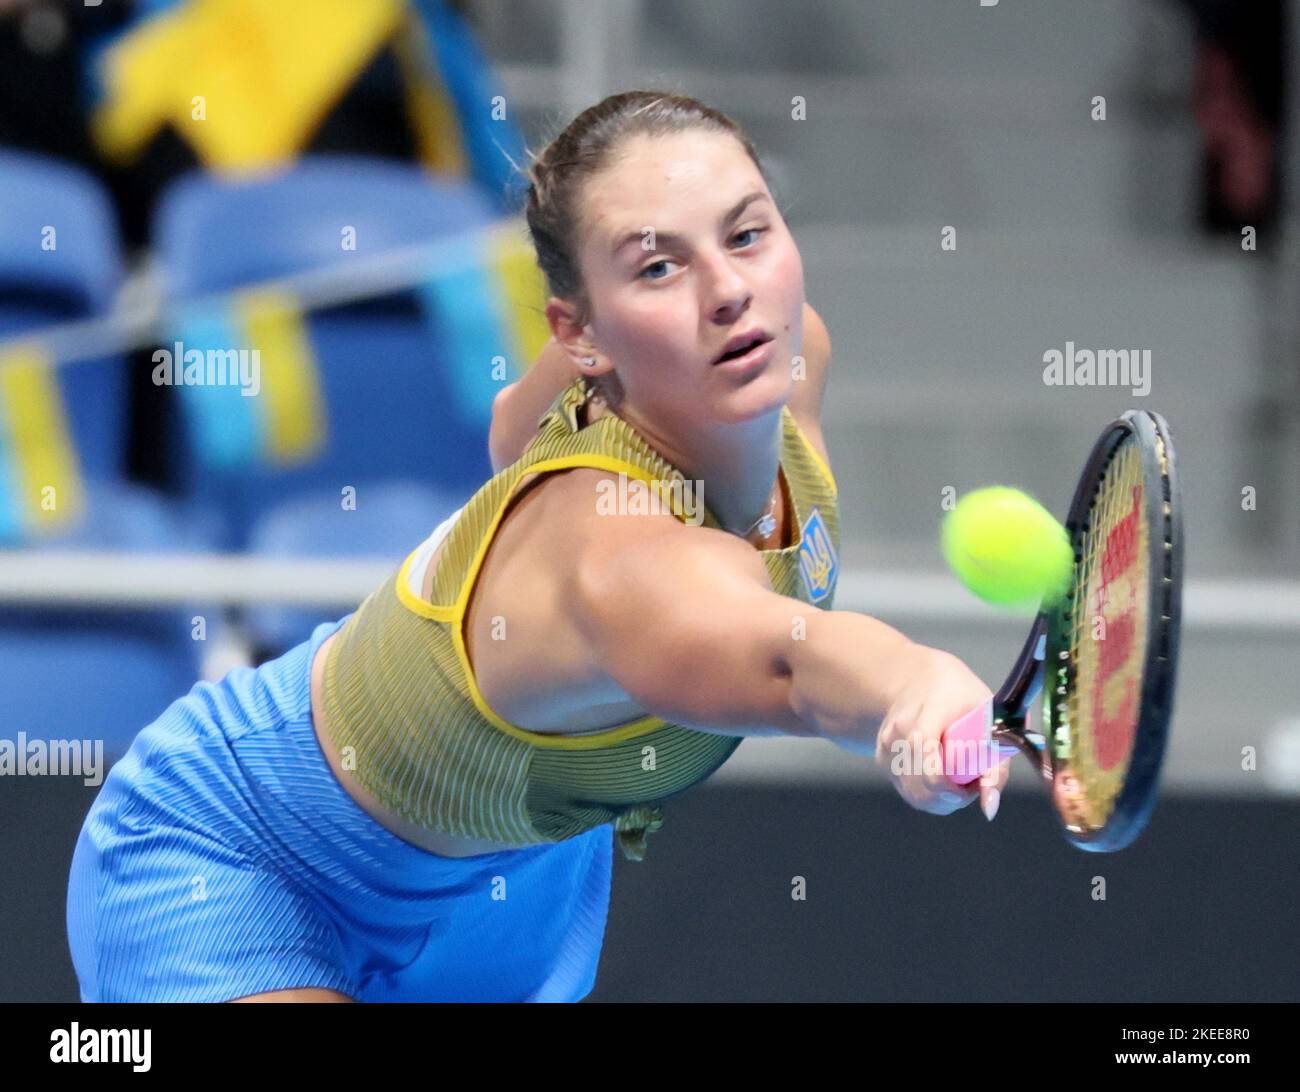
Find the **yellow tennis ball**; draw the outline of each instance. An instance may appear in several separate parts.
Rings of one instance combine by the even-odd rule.
[[[963,496],[945,518],[941,532],[944,557],[960,580],[983,601],[1006,606],[1037,605],[1042,599],[1054,600],[1068,588],[1073,569],[1073,553],[1066,530],[1043,506],[1022,491],[1002,485],[977,489]]]

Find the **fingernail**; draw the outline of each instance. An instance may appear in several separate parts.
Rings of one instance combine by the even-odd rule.
[[[996,789],[992,789],[988,794],[982,806],[984,813],[989,821],[993,820],[998,810],[1000,802],[1000,792]]]

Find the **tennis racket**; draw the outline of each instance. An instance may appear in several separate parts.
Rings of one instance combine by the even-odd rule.
[[[1016,750],[1026,755],[1047,782],[1067,840],[1085,851],[1108,852],[1128,847],[1144,828],[1154,807],[1174,696],[1181,610],[1183,543],[1174,451],[1166,421],[1154,412],[1130,410],[1107,426],[1093,448],[1075,492],[1066,524],[1076,560],[1069,590],[1057,602],[1043,602],[1013,670],[992,700],[953,723],[944,733],[945,772],[955,784],[968,784]],[[1034,702],[1041,701],[1038,727],[1029,723]]]

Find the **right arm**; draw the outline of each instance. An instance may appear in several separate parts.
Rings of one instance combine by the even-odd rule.
[[[915,643],[881,621],[851,611],[826,611],[773,591],[760,554],[736,536],[712,529],[685,525],[670,515],[597,516],[592,505],[575,554],[570,603],[597,666],[646,711],[669,721],[728,735],[784,734],[825,738],[853,750],[872,749],[883,720],[906,716],[909,726],[924,715],[927,724],[947,715],[943,728],[987,698],[989,691],[956,657]]]
[[[685,525],[670,515],[597,515],[596,506],[579,502],[570,509],[576,516],[566,599],[597,667],[646,711],[667,721],[727,735],[786,734],[827,739],[851,751],[872,750],[901,796],[915,809],[946,815],[979,799],[988,815],[1009,775],[1009,759],[963,789],[953,784],[926,756],[943,753],[943,731],[992,695],[987,686],[953,655],[915,643],[879,620],[849,611],[825,611],[773,591],[761,557],[749,544],[722,531]],[[593,490],[599,472],[583,469],[570,472],[569,488]],[[923,766],[894,766],[895,759],[909,754],[922,756]]]

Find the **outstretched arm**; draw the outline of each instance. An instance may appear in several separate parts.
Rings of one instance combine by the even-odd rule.
[[[849,611],[826,611],[773,591],[761,555],[742,539],[718,530],[685,525],[670,515],[594,515],[580,555],[573,558],[572,608],[599,665],[639,706],[666,720],[724,734],[786,734],[874,742],[876,728],[910,669],[907,661],[920,648],[887,624]],[[580,477],[591,477],[591,490],[599,470],[576,470],[566,487],[577,488]]]
[[[761,555],[740,538],[718,530],[685,525],[670,515],[597,515],[593,504],[572,525],[578,546],[569,557],[571,584],[565,597],[599,669],[641,708],[668,721],[728,735],[784,734],[825,738],[851,750],[866,750],[894,775],[898,791],[917,809],[945,814],[990,793],[995,784],[977,784],[960,789],[928,764],[947,727],[991,697],[990,689],[954,655],[913,642],[880,620],[850,611],[826,611],[773,591]],[[595,491],[597,470],[574,470],[566,488]],[[925,761],[900,773],[890,764],[902,746]]]

